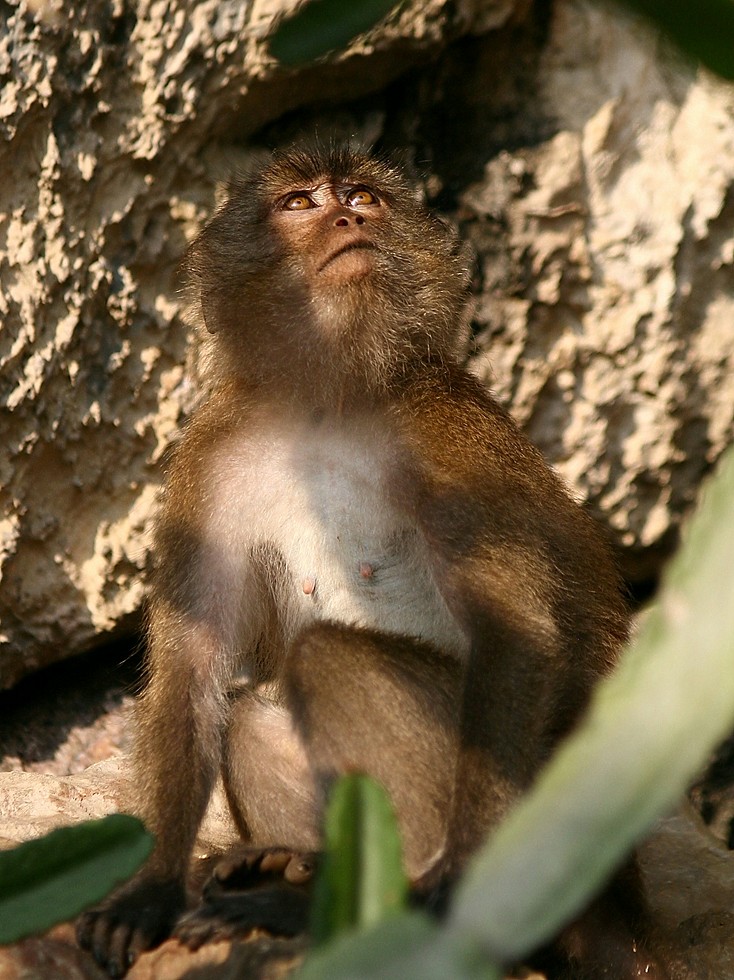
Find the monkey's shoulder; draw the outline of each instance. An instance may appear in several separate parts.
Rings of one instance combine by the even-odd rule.
[[[514,449],[520,444],[529,444],[510,415],[484,385],[467,371],[455,366],[427,371],[419,375],[401,393],[395,404],[398,415],[410,420],[410,424],[425,432],[434,434],[436,442],[442,441],[438,434],[450,432],[452,436],[476,441],[478,436],[484,438],[485,442],[500,446],[507,444]]]
[[[538,449],[527,438],[510,415],[479,380],[458,367],[428,371],[404,390],[392,409],[398,441],[406,445],[409,457],[421,461],[423,469],[460,483],[464,480],[470,484],[488,477],[497,482],[519,486],[528,481],[546,486],[552,492],[560,491],[560,484]]]

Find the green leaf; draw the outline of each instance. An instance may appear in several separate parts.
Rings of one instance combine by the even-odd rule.
[[[298,976],[300,980],[402,980],[498,980],[504,974],[490,964],[475,944],[451,935],[422,913],[406,912],[356,934],[344,934],[322,949],[309,956]]]
[[[725,455],[716,479],[707,485],[702,505],[691,521],[684,546],[671,564],[659,601],[648,613],[638,637],[616,672],[599,686],[588,717],[576,735],[564,745],[539,778],[535,789],[499,828],[458,889],[449,923],[451,929],[474,938],[499,959],[513,961],[548,939],[580,909],[640,837],[676,803],[713,748],[732,729],[734,711],[734,448]]]
[[[300,7],[293,16],[282,21],[270,41],[270,53],[284,65],[293,66],[310,62],[335,49],[344,48],[353,38],[375,26],[396,4],[396,0],[312,0]]]
[[[153,846],[153,838],[135,817],[114,813],[102,819],[55,830],[42,838],[26,842],[11,850],[0,852],[0,944],[7,944],[31,934],[44,931],[53,925],[73,918],[88,906],[102,899],[115,885],[131,876],[148,856]]]
[[[725,78],[734,80],[734,3],[730,0],[623,0],[627,6],[646,17],[675,42],[683,52]]]
[[[378,783],[366,776],[354,774],[344,777],[335,784],[325,816],[324,837],[324,857],[315,883],[312,928],[313,939],[316,944],[323,943],[342,931],[371,925],[404,908],[407,894],[407,883],[402,867],[400,837],[392,807],[386,793]]]

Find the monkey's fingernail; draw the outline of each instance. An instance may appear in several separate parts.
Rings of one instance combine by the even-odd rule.
[[[309,881],[313,873],[313,864],[307,859],[293,860],[285,870],[285,875],[286,880],[293,884],[297,885],[304,884]]]

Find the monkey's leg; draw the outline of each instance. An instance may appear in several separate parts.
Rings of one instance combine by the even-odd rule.
[[[406,870],[413,881],[440,858],[445,841],[448,807],[455,763],[461,667],[456,661],[412,640],[323,623],[304,632],[290,651],[285,675],[286,705],[281,708],[245,692],[238,700],[227,735],[225,754],[225,787],[242,836],[253,845],[221,864],[207,890],[203,907],[184,918],[176,934],[192,946],[210,938],[246,933],[258,925],[276,934],[291,935],[308,923],[308,881],[315,851],[319,844],[320,817],[329,783],[340,774],[356,771],[367,772],[386,786],[402,829]]]
[[[196,651],[204,666],[188,661],[182,637],[175,656],[158,656],[152,661],[151,676],[136,710],[135,788],[146,827],[156,838],[155,848],[144,868],[96,907],[82,914],[76,927],[79,942],[112,977],[122,977],[140,954],[166,939],[186,904],[185,882],[196,831],[204,813],[220,760],[221,731],[224,726],[223,700],[208,678],[208,663],[216,655],[206,645],[206,635],[191,628],[191,635],[202,637]]]
[[[448,817],[457,761],[459,707],[461,700],[461,669],[458,663],[412,641],[322,623],[308,630],[290,653],[286,678],[289,702],[315,772],[324,784],[345,771],[366,771],[380,780],[389,792],[400,821],[408,873],[413,884],[432,879],[431,869],[440,868],[448,834]],[[564,930],[553,945],[556,967],[553,980],[631,980],[639,976],[665,980],[668,974],[659,957],[645,947],[648,936],[645,905],[635,863],[632,859],[581,917]],[[473,834],[489,831],[489,816],[480,810],[486,796],[480,795],[478,801],[468,797],[465,819],[474,824]],[[447,883],[434,880],[440,891]]]
[[[284,684],[295,726],[304,742],[321,801],[333,779],[347,772],[365,772],[379,781],[389,793],[401,830],[406,870],[411,881],[415,881],[443,855],[456,760],[462,671],[459,661],[413,639],[322,622],[307,629],[294,643],[288,655]]]
[[[233,705],[225,738],[223,760],[224,785],[232,813],[243,840],[255,849],[279,847],[302,852],[315,851],[319,845],[319,810],[316,785],[304,744],[294,727],[290,713],[285,705],[277,704],[245,689],[238,696]]]
[[[225,751],[225,785],[235,818],[244,839],[257,847],[284,847],[298,853],[315,851],[319,848],[321,811],[330,781],[344,772],[367,772],[383,784],[389,793],[401,825],[407,871],[414,879],[437,860],[444,846],[447,817],[455,767],[462,667],[456,660],[414,640],[326,623],[312,626],[296,639],[288,655],[284,678],[285,704],[280,707],[249,694],[239,698],[228,730]]]
[[[257,928],[279,936],[292,936],[304,931],[308,920],[310,882],[319,841],[319,813],[316,788],[304,746],[293,726],[288,709],[243,689],[234,701],[225,737],[223,771],[225,790],[244,844],[232,849],[219,861],[205,887],[201,906],[182,918],[175,935],[193,949],[207,941],[245,935]]]

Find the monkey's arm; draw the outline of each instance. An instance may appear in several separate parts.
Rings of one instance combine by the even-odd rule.
[[[91,950],[97,961],[113,976],[122,976],[140,953],[168,937],[185,904],[185,877],[196,832],[203,815],[217,770],[223,715],[220,692],[205,676],[216,654],[213,643],[200,625],[190,624],[187,629],[172,626],[173,613],[161,611],[160,604],[153,617],[150,653],[150,679],[137,707],[137,736],[133,770],[135,796],[129,806],[141,816],[156,840],[154,852],[141,872],[98,907],[83,915],[77,931],[81,944]]]
[[[437,873],[453,879],[495,824],[529,785],[557,739],[572,726],[585,705],[593,682],[608,669],[625,634],[625,615],[614,568],[599,533],[513,423],[470,377],[459,375],[449,380],[429,379],[401,409],[400,420],[411,472],[401,478],[402,492],[410,496],[416,520],[427,541],[437,586],[470,640],[462,710],[460,747],[446,859]]]
[[[151,599],[147,683],[137,707],[132,810],[138,812],[156,839],[154,852],[142,871],[101,905],[81,918],[78,933],[80,941],[113,976],[122,976],[140,953],[168,936],[185,903],[185,880],[194,840],[220,766],[223,735],[227,717],[227,689],[240,660],[240,651],[254,650],[261,627],[262,596],[243,531],[238,534],[198,516],[217,512],[204,495],[202,504],[176,486],[176,473],[158,524],[156,551],[158,565]]]
[[[154,620],[150,655],[151,676],[137,709],[137,741],[133,767],[135,800],[130,801],[156,839],[155,851],[141,872],[98,907],[84,914],[78,926],[79,941],[112,976],[121,977],[143,951],[156,945],[169,935],[185,904],[185,880],[196,832],[203,816],[218,769],[224,717],[224,697],[217,683],[207,676],[207,671],[215,672],[221,651],[200,624],[166,633],[165,624]]]

